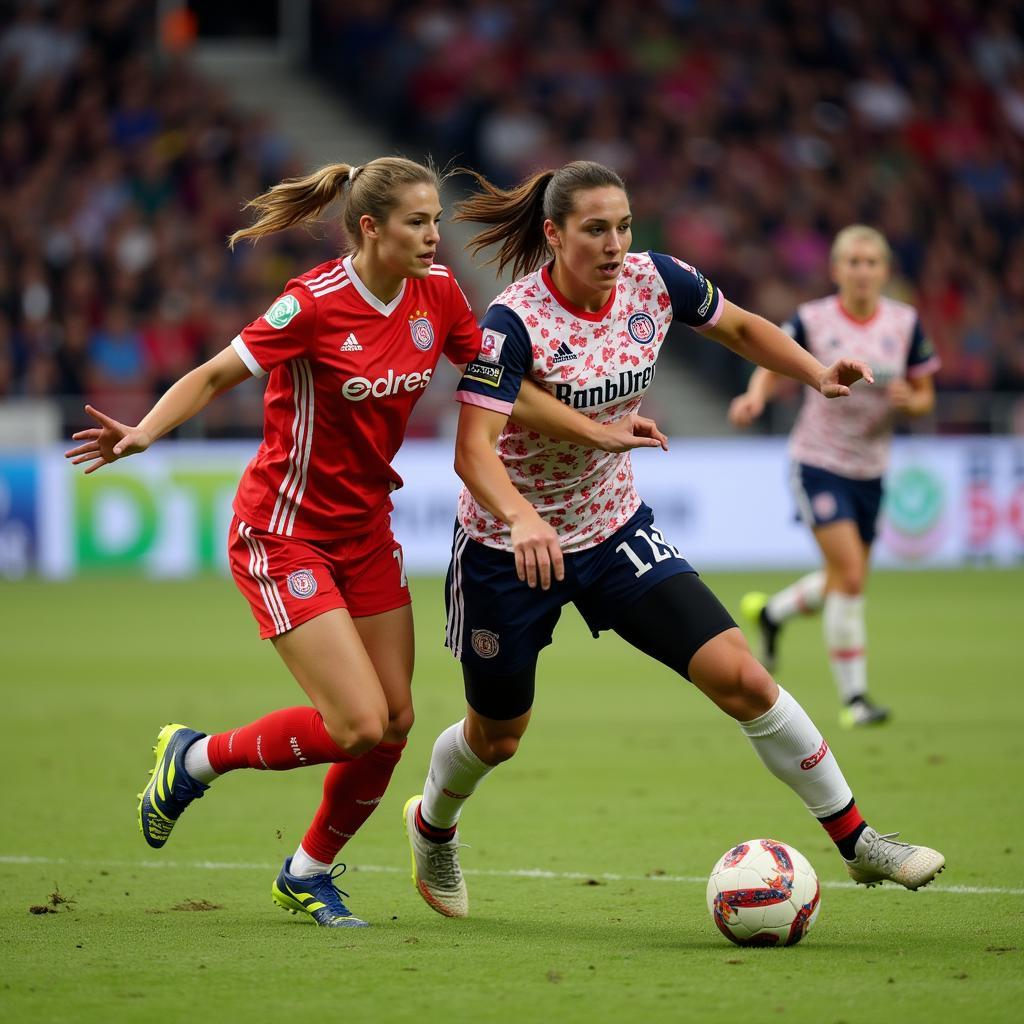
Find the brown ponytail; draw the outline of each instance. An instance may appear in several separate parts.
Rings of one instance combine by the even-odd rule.
[[[600,164],[589,161],[574,161],[557,170],[546,170],[535,174],[508,191],[498,188],[472,169],[460,168],[458,172],[470,174],[482,190],[457,204],[453,220],[492,225],[474,236],[467,246],[477,257],[483,249],[501,243],[498,251],[486,264],[497,264],[498,275],[510,264],[515,277],[531,272],[546,259],[550,252],[543,228],[544,221],[550,219],[561,228],[574,209],[576,192],[593,188],[614,187],[625,190],[624,182],[616,172]]]
[[[287,179],[246,203],[243,209],[253,209],[260,214],[255,224],[232,233],[227,242],[232,249],[240,239],[250,238],[254,241],[276,231],[317,220],[322,212],[336,199],[345,195],[341,221],[350,242],[357,250],[361,246],[360,217],[369,214],[375,221],[384,222],[397,204],[397,193],[400,188],[413,184],[428,184],[440,191],[442,178],[432,164],[425,166],[402,157],[376,158],[363,166],[336,163],[324,166],[304,177]]]

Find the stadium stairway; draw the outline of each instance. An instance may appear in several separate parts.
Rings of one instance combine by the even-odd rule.
[[[360,119],[313,75],[298,69],[281,47],[260,42],[206,41],[193,48],[193,60],[204,75],[220,85],[238,106],[269,118],[280,135],[313,167],[343,159],[360,164],[378,155],[397,151],[394,142]],[[678,365],[666,359],[659,361],[657,381],[642,410],[657,419],[662,429],[675,436],[715,436],[730,433],[723,399]],[[477,267],[462,250],[473,230],[467,225],[445,223],[446,257],[469,293],[479,316],[489,300],[505,283],[496,284],[491,270]],[[444,203],[450,210],[453,199],[448,195]]]

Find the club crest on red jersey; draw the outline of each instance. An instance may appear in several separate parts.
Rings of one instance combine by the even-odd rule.
[[[433,327],[425,312],[417,309],[410,318],[410,329],[412,340],[417,349],[427,352],[433,345],[435,336]]]
[[[656,328],[653,318],[646,313],[635,313],[627,320],[627,330],[632,339],[642,344],[646,344],[652,341],[656,332]]]
[[[318,587],[316,580],[312,572],[306,569],[302,569],[290,573],[287,578],[287,587],[291,595],[298,599],[307,599],[316,594]]]

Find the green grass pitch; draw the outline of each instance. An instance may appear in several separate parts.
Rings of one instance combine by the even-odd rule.
[[[927,890],[853,889],[826,836],[785,788],[765,772],[736,728],[690,687],[609,635],[593,642],[571,608],[542,659],[534,721],[518,757],[486,780],[461,823],[472,918],[450,922],[429,911],[411,887],[400,808],[419,789],[435,734],[463,714],[460,676],[444,648],[441,582],[414,581],[418,637],[417,724],[386,800],[346,852],[351,907],[375,926],[358,932],[321,930],[272,906],[268,890],[282,860],[295,847],[318,800],[322,770],[233,774],[190,809],[163,852],[149,851],[137,831],[134,808],[159,726],[170,720],[218,731],[299,700],[299,694],[228,580],[153,583],[113,579],[54,584],[32,581],[0,584],[3,613],[0,871],[0,1019],[13,1022],[281,1020],[584,1022],[780,1020],[859,1024],[874,1021],[1017,1021],[1024,996],[1024,828],[1020,792],[1024,715],[1024,572],[879,573],[872,581],[868,611],[873,691],[895,711],[891,725],[876,731],[840,732],[817,621],[796,621],[783,638],[781,679],[823,727],[871,823],[944,850],[948,870]],[[808,856],[823,882],[821,917],[804,943],[790,950],[744,950],[727,944],[707,918],[703,881],[716,858],[736,840],[776,836]],[[790,577],[711,575],[708,580],[732,610],[748,588],[771,589]],[[55,893],[69,901],[37,915]]]

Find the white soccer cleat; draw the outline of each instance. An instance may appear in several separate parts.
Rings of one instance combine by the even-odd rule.
[[[459,843],[457,834],[450,842],[434,843],[422,836],[416,825],[416,815],[422,796],[418,795],[412,797],[406,802],[403,813],[412,856],[412,878],[417,889],[426,903],[439,914],[448,917],[468,917],[468,893],[460,868],[458,856]]]
[[[855,882],[870,887],[889,879],[911,890],[916,890],[932,881],[944,869],[945,861],[943,854],[930,848],[898,842],[894,838],[898,833],[881,835],[868,826],[858,838],[855,847],[856,858],[846,861],[848,873]]]

